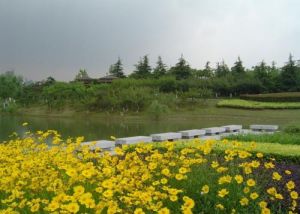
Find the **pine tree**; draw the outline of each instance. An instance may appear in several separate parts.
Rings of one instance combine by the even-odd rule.
[[[86,70],[87,69],[80,69],[78,73],[75,78],[75,80],[89,79],[90,78]]]
[[[210,63],[208,60],[205,65],[205,67],[203,71],[203,74],[204,76],[209,78],[213,76],[213,70],[210,65]]]
[[[138,62],[139,63],[135,65],[135,69],[133,73],[133,77],[138,78],[146,78],[150,76],[151,74],[151,70],[152,70],[150,65],[149,64],[148,56],[146,55]]]
[[[238,59],[234,64],[234,65],[231,69],[232,73],[236,75],[240,74],[244,74],[245,73],[245,69],[241,60],[239,56]]]
[[[122,63],[120,58],[118,58],[117,62],[115,64],[111,65],[109,69],[109,73],[116,76],[116,77],[123,78],[125,77],[123,70],[123,68]]]
[[[182,55],[179,59],[179,61],[175,66],[171,68],[171,73],[173,73],[176,77],[176,79],[186,79],[190,77],[191,75],[191,70],[192,70],[189,65],[183,57]]]
[[[154,69],[153,74],[155,78],[158,78],[166,74],[167,70],[167,66],[163,63],[161,56],[160,57],[159,55],[158,60],[156,64],[156,67]]]
[[[222,77],[227,75],[231,72],[230,71],[228,67],[225,63],[223,59],[221,63],[218,62],[217,65],[216,69],[215,74],[217,77]]]
[[[295,62],[293,59],[293,57],[290,53],[289,57],[289,61],[286,64],[286,65],[282,67],[282,69],[280,77],[282,89],[286,91],[291,91],[296,90],[299,86],[297,85],[298,81],[298,77],[299,75],[297,70],[298,70]]]

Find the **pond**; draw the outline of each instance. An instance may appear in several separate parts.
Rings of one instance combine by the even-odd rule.
[[[246,127],[250,124],[258,123],[261,124],[276,124],[282,126],[296,122],[300,122],[300,110],[282,110],[284,111],[275,110],[255,111],[234,109],[208,108],[190,112],[173,113],[166,116],[159,120],[154,120],[148,117],[143,116],[125,117],[109,117],[89,116],[67,117],[35,116],[13,115],[0,115],[0,141],[7,140],[9,135],[15,132],[21,134],[29,130],[33,131],[53,129],[59,131],[65,139],[67,137],[85,136],[85,140],[92,140],[109,139],[110,136],[121,137],[141,135],[147,135],[155,133],[193,129],[232,124],[240,124]],[[22,122],[29,122],[28,127],[23,127]]]

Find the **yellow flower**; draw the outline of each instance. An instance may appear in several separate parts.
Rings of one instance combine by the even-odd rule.
[[[66,174],[71,177],[76,177],[77,175],[77,171],[75,169],[71,168],[70,168],[66,170]]]
[[[181,174],[176,174],[175,176],[176,180],[181,180],[185,177]]]
[[[275,166],[272,162],[268,162],[264,164],[265,168],[270,169],[274,168]]]
[[[212,169],[213,168],[217,168],[219,165],[219,163],[215,161],[214,160],[211,164]]]
[[[57,209],[59,208],[59,203],[55,201],[53,201],[47,206],[47,210],[51,211],[52,212],[53,212]]]
[[[298,193],[296,191],[292,191],[290,194],[291,198],[295,200],[299,199],[298,198]]]
[[[267,189],[267,193],[271,195],[275,196],[276,193],[277,195],[277,191],[275,187],[270,187],[272,188]]]
[[[142,208],[136,208],[134,212],[134,214],[145,214],[145,213]]]
[[[273,180],[277,180],[277,181],[281,180],[282,176],[277,172],[273,172],[272,177]]]
[[[259,196],[256,192],[254,192],[250,194],[250,198],[253,200],[257,199]]]
[[[259,202],[260,209],[261,208],[266,208],[267,206],[267,202],[263,201]]]
[[[158,212],[158,214],[169,214],[170,212],[170,210],[169,209],[165,207],[165,208],[160,209]]]
[[[278,199],[282,200],[283,198],[282,194],[276,193],[275,196],[276,199]]]
[[[39,203],[37,203],[33,205],[30,210],[32,212],[37,212],[38,211],[40,207]]]
[[[271,213],[270,209],[266,208],[262,208],[261,213],[262,214],[270,214]]]
[[[262,158],[263,157],[263,153],[258,153],[256,154],[257,158]]]
[[[295,183],[292,181],[290,181],[286,183],[286,186],[288,190],[291,190],[295,188]]]
[[[73,202],[74,203],[70,203],[65,206],[65,208],[68,212],[73,213],[77,213],[79,210],[79,205],[77,203]]]
[[[248,198],[244,197],[240,200],[240,204],[243,206],[247,206],[249,203],[249,202]]]
[[[113,191],[111,190],[107,190],[103,192],[103,196],[107,198],[111,198],[113,195]]]
[[[174,202],[178,200],[178,197],[175,195],[171,195],[170,198],[171,201]]]
[[[74,194],[74,195],[78,195],[79,196],[83,194],[85,190],[85,188],[84,187],[80,185],[81,186],[76,186],[73,188]]]
[[[256,184],[255,180],[253,179],[248,179],[247,181],[247,185],[251,187],[255,186]]]
[[[290,175],[293,173],[289,170],[285,170],[285,174]]]
[[[204,185],[202,188],[201,194],[202,193],[203,194],[207,194],[209,191],[209,186],[208,185]]]
[[[23,126],[27,126],[28,124],[29,123],[25,122],[21,125]]]
[[[236,175],[234,178],[238,184],[241,184],[243,182],[243,178],[242,175]]]
[[[170,176],[170,170],[168,168],[164,168],[161,172],[162,174],[166,176]]]
[[[229,194],[229,191],[226,189],[224,188],[219,191],[218,192],[218,196],[223,198],[224,197]]]
[[[159,181],[163,184],[165,184],[169,181],[165,178],[163,178]]]
[[[110,140],[111,139],[115,141],[116,139],[116,137],[114,136],[110,136]]]
[[[256,160],[253,161],[250,163],[253,168],[258,168],[260,166],[260,162],[258,161],[254,161]]]
[[[250,192],[250,188],[248,187],[244,187],[243,192],[246,194]]]
[[[223,210],[225,209],[223,205],[219,203],[216,205],[217,210],[218,209]]]
[[[186,196],[183,197],[184,204],[183,205],[184,209],[192,209],[195,205],[195,204],[194,200]]]
[[[232,179],[233,178],[229,175],[225,175],[227,176],[223,176],[219,178],[218,182],[219,184],[230,183]]]
[[[179,173],[184,174],[188,172],[188,171],[185,167],[181,167],[179,170]]]

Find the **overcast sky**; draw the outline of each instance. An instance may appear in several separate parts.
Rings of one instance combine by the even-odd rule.
[[[126,74],[130,73],[141,56],[148,54],[152,65],[155,65],[158,55],[162,56],[164,62],[169,66],[175,64],[182,53],[192,67],[202,68],[207,60],[214,64],[223,59],[230,67],[239,55],[246,66],[251,67],[263,59],[269,64],[273,59],[280,67],[287,59],[290,52],[296,59],[300,59],[300,0],[294,0],[0,0],[0,72],[12,70],[28,79],[39,80],[52,76],[59,80],[72,80],[80,68],[85,68],[91,77],[99,77],[106,74],[110,64],[114,63],[118,57],[122,58]]]

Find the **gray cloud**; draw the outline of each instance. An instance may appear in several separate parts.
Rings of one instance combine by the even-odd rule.
[[[280,65],[286,60],[290,52],[300,59],[300,25],[299,20],[300,2],[295,0],[186,0],[85,0],[0,0],[0,71],[11,70],[30,79],[39,80],[51,75],[60,80],[72,80],[80,68],[86,68],[90,76],[97,77],[104,75],[107,71],[110,64],[114,63],[119,55],[122,59],[127,73],[131,72],[139,57],[148,54],[153,65],[160,54],[168,65],[175,64],[182,52],[191,65],[198,68],[203,67],[206,61],[214,63],[223,59],[231,66],[239,54],[247,67],[254,65],[263,59],[270,63],[273,59]]]

